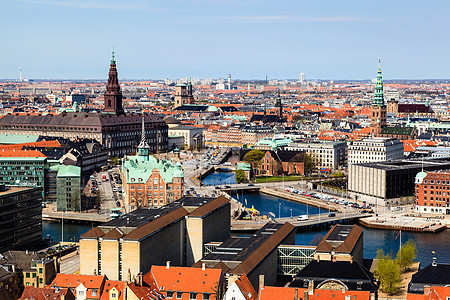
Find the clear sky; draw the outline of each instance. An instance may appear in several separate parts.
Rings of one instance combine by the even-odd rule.
[[[233,78],[247,79],[282,78],[298,78],[299,73],[304,72],[307,79],[370,79],[376,76],[378,57],[381,57],[384,79],[401,79],[450,78],[450,0],[380,0],[376,1],[352,0],[179,0],[0,0],[1,16],[0,79],[19,78],[19,65],[23,68],[23,77],[38,79],[107,79],[111,46],[115,49],[120,78],[137,79],[181,78],[191,76],[195,78],[225,78],[229,72]]]

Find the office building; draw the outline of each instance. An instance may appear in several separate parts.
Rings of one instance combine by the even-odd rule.
[[[0,252],[12,249],[20,249],[33,248],[41,244],[42,240],[42,188],[38,187],[6,187],[0,184],[0,226],[1,230],[0,239]]]
[[[450,215],[450,170],[446,171],[426,172],[424,171],[418,172],[415,178],[415,213],[432,214]]]
[[[161,206],[174,201],[182,197],[184,193],[184,174],[181,168],[181,163],[178,162],[176,166],[167,160],[154,158],[150,153],[150,148],[146,141],[145,134],[144,125],[143,123],[141,142],[138,147],[138,154],[134,156],[126,156],[123,160],[122,168],[123,167],[125,199],[130,206]]]
[[[94,228],[82,235],[80,241],[80,274],[93,274],[104,275],[113,280],[127,280],[127,269],[133,274],[144,273],[148,272],[152,265],[163,265],[169,260],[173,266],[190,266],[202,258],[204,245],[210,242],[222,242],[230,237],[230,205],[229,200],[223,197],[213,198],[191,197],[184,197],[176,201],[157,209],[153,208],[141,208]]]
[[[348,163],[351,164],[365,163],[381,161],[399,160],[404,158],[404,148],[403,144],[400,140],[391,138],[368,138],[358,141],[349,142],[348,149]]]
[[[350,197],[356,200],[378,205],[387,206],[409,203],[414,203],[415,181],[416,176],[421,170],[428,171],[433,171],[446,169],[450,169],[450,158],[444,158],[440,159],[404,160],[358,164],[349,165],[348,173],[348,190]]]
[[[317,168],[333,170],[336,170],[340,167],[342,167],[347,164],[347,143],[343,142],[312,142],[308,143],[291,143],[284,149],[291,150],[304,151],[311,156],[312,159]]]

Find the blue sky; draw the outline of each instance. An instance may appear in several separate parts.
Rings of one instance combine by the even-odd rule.
[[[248,79],[278,78],[296,78],[304,71],[306,78],[335,79],[370,79],[376,76],[378,57],[381,57],[384,79],[399,79],[450,78],[449,0],[426,0],[419,1],[383,0],[375,1],[353,0],[228,0],[224,1],[204,0],[179,1],[159,0],[0,0],[1,15],[0,22],[2,41],[0,49],[0,78],[19,78],[18,66],[22,66],[24,78],[81,79],[106,79],[111,47],[115,49],[120,78],[137,79],[154,79],[188,77],[190,73],[195,78],[219,78],[231,73],[233,78]]]

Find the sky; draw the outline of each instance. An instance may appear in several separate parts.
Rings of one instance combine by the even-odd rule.
[[[111,49],[115,49],[118,70],[120,79],[152,79],[192,77],[197,78],[226,78],[230,72],[233,79],[294,79],[303,71],[306,79],[375,79],[380,56],[384,79],[450,79],[450,63],[449,14],[450,0],[380,0],[376,1],[352,0],[150,0],[0,0],[1,16],[0,79],[19,79],[19,67],[23,68],[23,77],[30,79],[107,79]]]

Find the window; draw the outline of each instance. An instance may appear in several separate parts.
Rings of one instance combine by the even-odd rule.
[[[39,268],[39,273],[42,274],[43,270],[43,268]]]
[[[42,284],[43,284],[43,278],[39,278],[39,283]]]
[[[78,296],[84,296],[84,290],[80,290],[79,292],[78,290]]]
[[[181,299],[182,297],[182,292],[181,291],[177,291],[176,295],[176,299]]]
[[[28,272],[26,272],[26,278],[30,278],[30,273]]]
[[[203,300],[210,300],[210,293],[203,293]]]
[[[167,291],[166,294],[166,298],[173,298],[173,291]]]
[[[97,289],[92,289],[92,296],[97,296]]]
[[[35,278],[37,274],[36,273],[32,273],[32,278]]]
[[[197,299],[197,293],[195,292],[190,292],[190,298],[189,299],[193,300]]]

